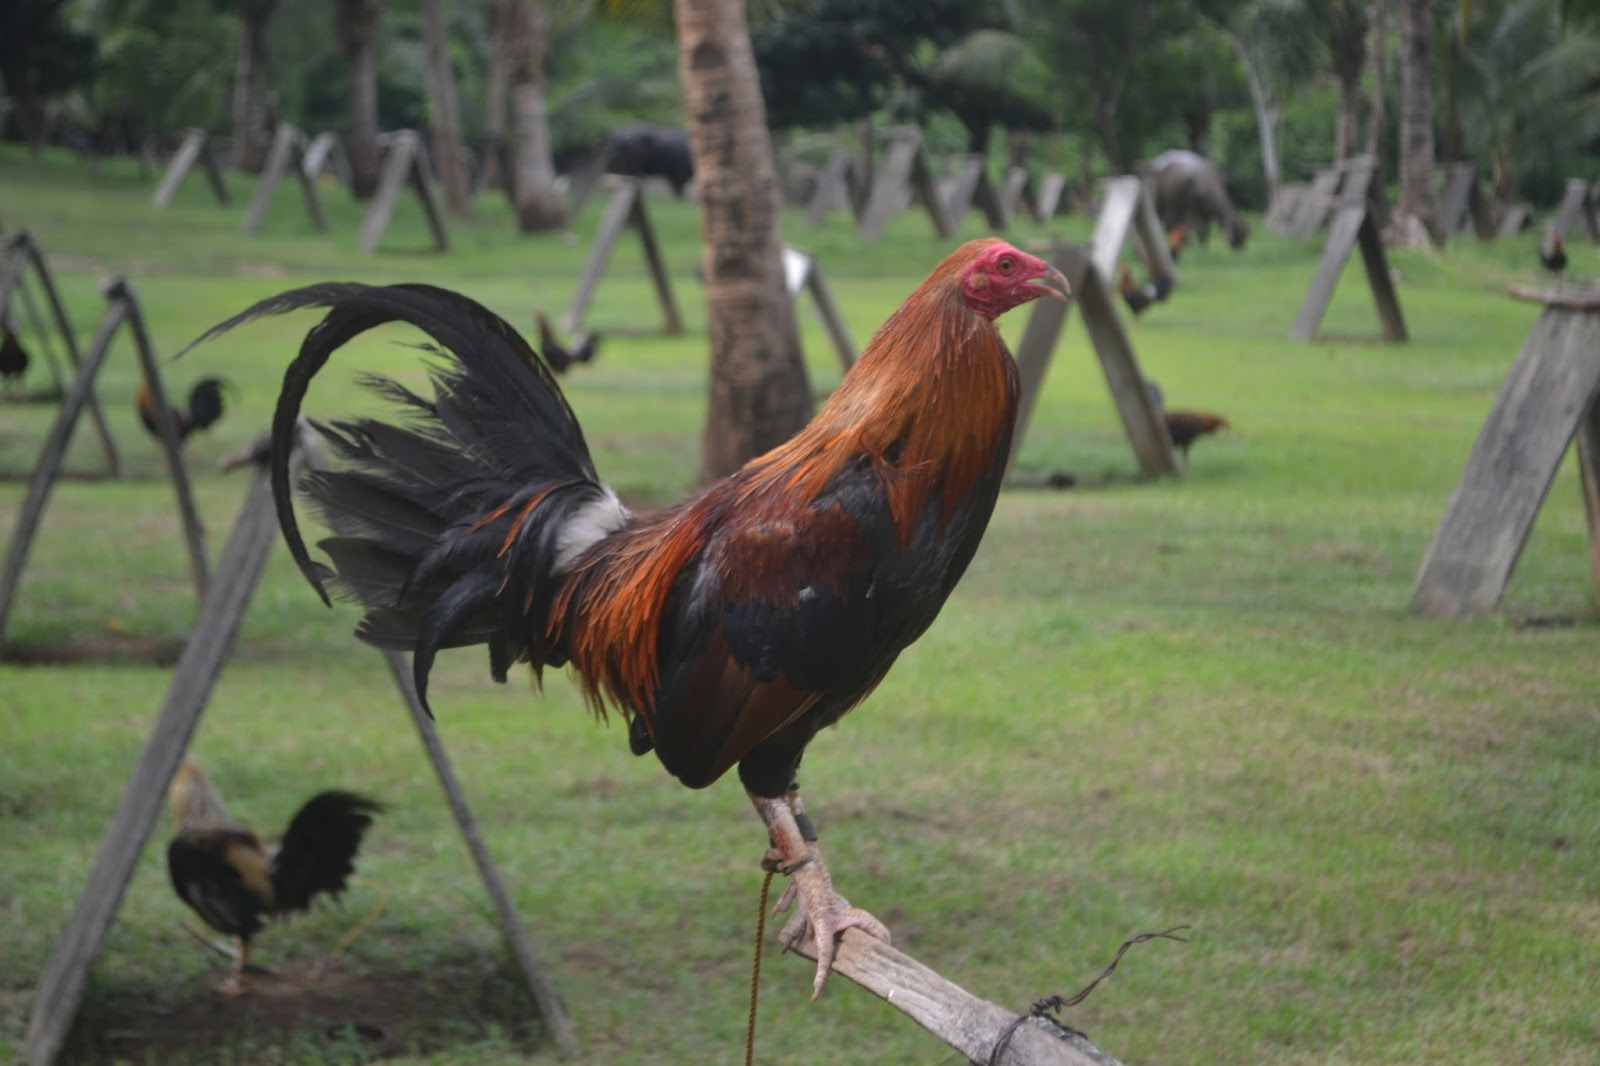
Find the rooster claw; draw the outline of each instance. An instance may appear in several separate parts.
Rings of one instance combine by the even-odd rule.
[[[855,928],[886,944],[891,943],[891,935],[886,926],[868,911],[852,906],[841,895],[830,893],[819,917],[814,918],[809,914],[799,891],[792,883],[781,897],[774,912],[780,912],[799,899],[800,903],[779,934],[779,939],[785,950],[797,950],[803,943],[808,931],[813,937],[816,950],[817,968],[813,984],[812,1002],[818,998],[831,971],[839,937],[848,929]]]

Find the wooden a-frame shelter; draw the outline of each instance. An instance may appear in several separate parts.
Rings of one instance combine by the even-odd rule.
[[[66,452],[81,414],[94,402],[94,386],[116,336],[125,324],[129,329],[159,427],[158,440],[175,491],[197,597],[205,596],[210,577],[202,527],[196,507],[172,409],[161,381],[159,362],[153,351],[136,295],[127,280],[116,276],[101,289],[109,305],[88,348],[76,364],[74,376],[62,400],[59,411],[36,462],[0,572],[0,645],[4,638],[29,553],[52,489],[61,477]]]
[[[163,208],[169,204],[196,162],[200,163],[206,174],[210,188],[221,206],[231,205],[231,197],[223,176],[223,172],[214,152],[209,133],[205,129],[195,128],[188,131],[171,161],[153,197],[152,204],[155,208]]]
[[[683,333],[683,327],[663,255],[647,210],[642,181],[636,178],[618,178],[619,183],[607,204],[577,287],[561,323],[562,329],[570,334],[579,331],[595,290],[609,260],[612,251],[623,230],[631,227],[638,236],[655,289],[663,320],[662,333],[673,335]]]
[[[1528,335],[1477,438],[1418,573],[1411,602],[1412,610],[1430,616],[1457,618],[1490,611],[1497,607],[1570,443],[1575,443],[1587,525],[1590,568],[1596,594],[1600,596],[1600,288],[1569,286],[1554,290],[1511,289],[1513,297],[1542,303],[1545,308]]]
[[[1339,198],[1319,265],[1288,335],[1294,340],[1312,341],[1332,299],[1333,293],[1352,251],[1359,245],[1363,265],[1386,341],[1399,342],[1409,338],[1382,241],[1381,228],[1386,211],[1374,156],[1362,156],[1342,164]]]
[[[1077,306],[1128,438],[1143,474],[1154,476],[1181,474],[1181,464],[1164,424],[1161,410],[1146,381],[1130,339],[1117,310],[1117,294],[1099,264],[1099,249],[1054,242],[1048,260],[1066,275],[1073,294],[1071,305],[1052,300],[1035,301],[1016,352],[1020,383],[1018,416],[1012,444],[1013,463],[1030,425],[1047,370],[1071,306]]]
[[[25,1052],[33,1066],[51,1066],[62,1050],[86,988],[146,844],[155,827],[169,783],[180,764],[231,649],[278,534],[269,469],[257,465],[243,505],[217,564],[219,577],[202,600],[196,623],[176,668],[172,682],[73,911],[39,979],[24,1040]],[[504,882],[489,853],[439,735],[416,693],[409,667],[399,654],[385,653],[385,659],[498,916],[508,947],[527,980],[541,1022],[565,1057],[578,1056],[576,1030],[551,980],[538,964],[531,941],[519,921]],[[297,449],[293,464],[298,469],[308,449]]]
[[[391,132],[384,139],[384,154],[378,186],[360,228],[358,246],[362,252],[370,254],[376,251],[390,222],[402,188],[410,187],[424,210],[436,252],[449,251],[449,240],[443,211],[434,192],[434,181],[425,146],[420,135],[414,130],[405,129]]]
[[[23,230],[0,242],[0,324],[20,335],[22,323],[17,311],[18,306],[27,319],[27,326],[52,380],[55,400],[59,401],[66,393],[66,379],[81,362],[76,337],[66,313],[46,259],[30,232]],[[123,470],[121,458],[97,397],[90,395],[90,414],[106,460],[108,476],[121,477]],[[37,285],[48,308],[48,318],[35,297],[32,285]],[[56,341],[61,343],[64,356],[57,354]]]
[[[242,234],[253,235],[259,230],[277,187],[286,175],[293,177],[300,186],[309,216],[318,232],[327,233],[329,226],[320,198],[313,168],[308,164],[304,135],[288,122],[281,122],[277,129],[253,197],[245,215],[241,228]]]

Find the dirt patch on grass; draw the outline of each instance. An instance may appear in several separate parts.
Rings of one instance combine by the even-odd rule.
[[[517,973],[496,959],[450,961],[415,973],[356,972],[317,961],[295,963],[251,976],[252,991],[233,998],[215,991],[226,969],[184,983],[152,1001],[147,987],[119,989],[115,983],[99,985],[82,1011],[63,1055],[63,1062],[89,1064],[120,1062],[203,1063],[257,1060],[352,1062],[428,1053],[475,1044],[532,1052],[541,1040],[533,1006]]]
[[[145,664],[166,668],[175,665],[186,642],[176,638],[112,635],[77,638],[61,641],[19,641],[0,644],[0,662],[20,666],[52,666],[100,663]]]

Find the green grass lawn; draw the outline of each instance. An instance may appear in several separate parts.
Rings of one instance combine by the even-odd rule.
[[[1132,933],[1189,923],[1190,942],[1144,944],[1067,1020],[1126,1063],[1593,1063],[1600,1053],[1600,641],[1574,460],[1562,469],[1497,616],[1465,623],[1425,622],[1406,611],[1413,578],[1477,430],[1537,310],[1503,294],[1535,271],[1534,237],[1392,257],[1412,343],[1385,346],[1358,265],[1348,269],[1316,345],[1285,339],[1320,250],[1257,232],[1246,253],[1191,248],[1174,298],[1130,327],[1143,364],[1171,404],[1223,411],[1235,432],[1198,443],[1182,480],[1141,481],[1080,326],[1070,321],[1020,456],[1022,483],[1070,471],[1080,488],[1005,492],[981,551],[945,614],[864,707],[812,745],[805,781],[841,891],[888,922],[899,945],[974,992],[1019,1009],[1047,993],[1076,991]],[[212,992],[223,965],[187,935],[164,868],[165,825],[147,850],[94,977],[70,1050],[74,1061],[346,1062],[368,1052],[325,1035],[327,1006],[384,1025],[384,1049],[426,1063],[554,1059],[517,991],[492,913],[378,655],[350,638],[353,610],[327,611],[277,551],[193,746],[240,819],[274,832],[313,789],[355,787],[386,802],[345,903],[267,930],[258,960],[292,974],[323,955],[381,900],[383,909],[310,994],[224,1002]],[[442,656],[432,695],[440,727],[543,962],[554,972],[592,1063],[741,1062],[762,831],[735,781],[695,794],[626,750],[624,729],[591,721],[568,678],[494,686],[475,651]],[[167,211],[149,208],[155,177],[0,151],[0,223],[33,231],[51,258],[80,337],[99,321],[98,283],[115,272],[131,278],[162,355],[253,300],[314,279],[426,280],[470,293],[521,327],[569,301],[602,207],[592,202],[569,235],[517,237],[504,204],[486,196],[447,256],[429,255],[419,208],[404,200],[379,255],[355,252],[360,210],[329,190],[333,237],[315,235],[292,188],[282,187],[261,235],[238,236],[244,202],[220,209],[195,175]],[[171,674],[133,664],[0,669],[0,1060],[15,1058],[38,974],[74,903]],[[125,340],[113,352],[99,391],[133,475],[125,482],[66,480],[54,492],[8,635],[18,641],[183,635],[195,612],[178,525],[158,452],[132,416],[137,362]],[[693,206],[651,199],[689,332],[663,339],[641,255],[630,237],[618,246],[589,316],[607,335],[599,359],[566,379],[602,475],[637,502],[667,502],[692,488],[704,415],[706,340]],[[757,1061],[790,1063],[958,1062],[904,1017],[838,977],[810,1004],[810,963],[768,957]],[[282,370],[314,316],[261,321],[162,367],[171,388],[217,372],[236,386],[226,420],[187,448],[214,553],[245,489],[214,462],[265,427]],[[785,235],[818,256],[859,344],[950,248],[918,214],[897,217],[881,244],[861,245],[841,215],[811,232],[791,213]],[[351,346],[316,383],[307,410],[326,417],[367,406],[349,371],[380,368],[419,382],[419,357],[399,331]],[[0,531],[9,539],[50,407],[0,405]],[[814,387],[826,391],[840,372],[809,308],[800,315]],[[78,431],[71,467],[96,470],[93,434]],[[1577,246],[1573,274],[1600,273],[1593,247]],[[1026,312],[1002,322],[1015,343]]]

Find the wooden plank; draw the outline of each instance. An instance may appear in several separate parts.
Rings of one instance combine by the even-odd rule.
[[[856,356],[856,349],[847,327],[814,257],[785,244],[783,252],[786,287],[791,297],[797,297],[801,291],[808,292],[844,370],[848,371]]]
[[[350,182],[349,162],[338,137],[333,131],[323,131],[312,138],[302,157],[302,172],[314,180],[329,172],[343,185],[348,186]]]
[[[880,239],[889,216],[897,211],[908,187],[914,157],[920,149],[920,144],[903,139],[892,140],[885,157],[878,167],[874,183],[858,224],[858,234],[863,240],[874,241]]]
[[[1046,1020],[1020,1021],[1016,1013],[970,993],[912,957],[854,928],[842,935],[833,963],[833,974],[851,980],[897,1009],[962,1055],[970,1063],[997,1066],[1118,1066],[1117,1060],[1095,1046],[1082,1034]],[[813,963],[816,957],[814,940],[807,935],[793,951]],[[926,1061],[950,1061],[947,1056],[926,1056]]]
[[[1271,231],[1285,235],[1291,235],[1293,222],[1300,212],[1303,199],[1310,194],[1310,187],[1303,183],[1294,183],[1279,186],[1271,195],[1268,207],[1263,217],[1263,226]]]
[[[665,259],[655,235],[645,204],[645,199],[642,192],[634,197],[628,217],[629,223],[639,236],[644,252],[648,269],[653,282],[663,318],[663,332],[669,336],[683,333],[682,320],[676,304]]]
[[[1600,314],[1555,308],[1543,312],[1526,339],[1479,434],[1420,569],[1410,605],[1415,612],[1437,617],[1461,617],[1492,610],[1499,602],[1566,449],[1600,389]]]
[[[985,157],[975,154],[964,154],[952,157],[950,161],[951,173],[947,187],[941,189],[941,198],[944,203],[948,222],[955,231],[959,229],[975,199],[980,183],[985,180]]]
[[[72,385],[64,397],[31,475],[28,493],[18,511],[17,521],[0,576],[0,641],[3,641],[25,563],[50,493],[55,484],[76,424],[92,394],[94,381],[104,362],[112,339],[126,312],[126,305],[117,301],[108,309],[88,350],[78,365]]]
[[[433,721],[419,699],[412,671],[404,656],[396,652],[383,653],[455,819],[501,923],[506,942],[525,977],[541,1021],[565,1056],[575,1059],[580,1054],[575,1027],[553,983],[539,964],[531,941],[519,919],[509,893],[486,844]]]
[[[358,247],[363,253],[371,254],[375,252],[391,219],[400,192],[411,176],[413,163],[418,144],[414,135],[393,137],[384,159],[378,187],[363,221],[358,238]],[[398,131],[403,134],[411,131]]]
[[[1290,338],[1308,342],[1313,339],[1330,303],[1335,286],[1357,241],[1360,229],[1366,220],[1365,206],[1339,209],[1336,213],[1316,272],[1289,332]]]
[[[436,185],[427,148],[419,135],[413,132],[412,136],[415,143],[409,182],[410,186],[421,203],[433,237],[435,250],[442,253],[449,251],[449,241],[444,212],[435,193]]]
[[[1133,229],[1147,273],[1151,278],[1159,277],[1177,279],[1177,272],[1165,231],[1154,209],[1153,199],[1142,186],[1132,217]]]
[[[1014,166],[1007,169],[1000,193],[1000,201],[1005,212],[1011,217],[1026,212],[1032,214],[1032,209],[1027,200],[1027,193],[1030,182],[1029,172],[1023,167]]]
[[[1598,602],[1600,599],[1600,394],[1591,399],[1587,414],[1580,420],[1575,434],[1579,459],[1580,482],[1586,519],[1591,576]]]
[[[60,1054],[89,978],[165,800],[166,789],[178,767],[240,627],[246,608],[277,537],[277,520],[271,496],[270,473],[263,467],[256,475],[217,566],[223,577],[201,604],[196,623],[184,647],[162,707],[125,789],[83,890],[39,980],[24,1041],[25,1052],[33,1066],[48,1066]]]
[[[154,354],[138,301],[129,283],[121,277],[113,279],[106,291],[108,298],[126,304],[126,319],[133,332],[136,350],[145,380],[148,384],[159,431],[157,435],[174,489],[189,555],[191,575],[199,602],[205,597],[210,579],[204,532],[194,499],[182,446],[161,379],[158,360]]]
[[[44,292],[59,336],[63,342],[69,362],[75,373],[81,361],[76,335],[65,310],[48,263],[38,245],[27,231],[22,231],[8,238],[0,254],[0,308],[7,304],[12,285],[21,283],[24,267],[30,267]],[[90,415],[111,476],[119,479],[125,474],[124,465],[97,395],[91,390],[87,401]]]
[[[1600,241],[1600,228],[1597,224],[1595,212],[1590,202],[1591,183],[1583,179],[1571,178],[1567,182],[1563,198],[1550,226],[1550,232],[1565,241],[1575,223],[1582,222],[1584,235],[1592,241]]]
[[[1048,173],[1041,181],[1033,212],[1034,220],[1041,224],[1047,223],[1060,213],[1067,184],[1067,178],[1061,173]]]
[[[949,239],[956,235],[958,227],[952,220],[947,201],[940,191],[927,153],[920,132],[914,128],[904,129],[901,135],[914,143],[915,147],[909,177],[909,186],[915,201],[920,203],[928,213],[937,234],[942,238]]]
[[[1502,237],[1509,237],[1518,235],[1531,224],[1531,206],[1524,204],[1509,206],[1496,227],[1496,235]]]
[[[808,226],[815,226],[832,211],[844,206],[859,217],[863,205],[857,168],[853,154],[847,148],[836,148],[818,175],[817,184],[803,218]]]
[[[1117,408],[1127,436],[1143,472],[1148,475],[1179,475],[1181,468],[1172,441],[1154,401],[1117,308],[1115,291],[1100,273],[1098,263],[1076,246],[1067,246],[1063,255],[1063,271],[1073,288],[1073,295]]]
[[[1102,205],[1097,217],[1092,242],[1092,261],[1104,279],[1108,280],[1115,276],[1117,264],[1143,194],[1142,183],[1137,176],[1125,175],[1106,179],[1103,183]]]
[[[1385,339],[1391,342],[1403,342],[1408,340],[1408,334],[1379,229],[1371,212],[1366,211],[1358,228],[1357,239],[1370,289],[1380,318]]]
[[[199,157],[207,134],[203,129],[189,129],[173,157],[152,199],[152,206],[158,209],[168,206],[190,170]]]
[[[1308,193],[1301,198],[1297,211],[1286,227],[1287,233],[1291,238],[1302,239],[1308,237],[1326,222],[1338,201],[1338,192],[1343,172],[1337,167],[1326,167],[1314,174]]]
[[[1019,399],[1017,416],[1011,447],[1010,463],[1014,465],[1031,422],[1048,368],[1070,308],[1070,304],[1054,299],[1034,300],[1015,354],[1019,375]],[[1048,260],[1059,269],[1064,267],[1064,247],[1058,240],[1053,240]]]
[[[561,323],[563,330],[569,334],[576,333],[580,327],[596,286],[622,229],[630,221],[635,200],[641,195],[638,181],[628,180],[618,186],[605,208],[592,246],[571,301]]]

